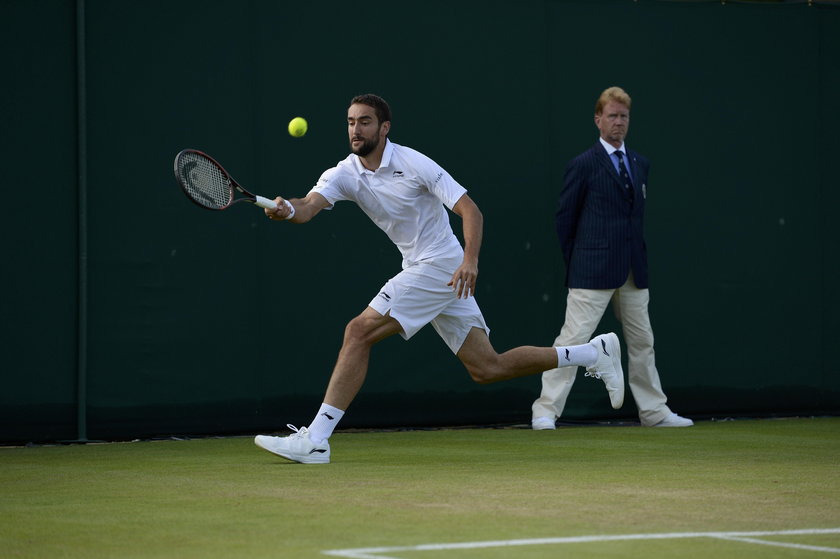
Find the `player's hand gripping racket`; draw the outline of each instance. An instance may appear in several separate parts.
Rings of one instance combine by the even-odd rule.
[[[247,201],[263,208],[273,209],[277,208],[277,204],[272,200],[248,192],[231,177],[217,161],[201,151],[190,149],[185,149],[178,153],[174,162],[174,170],[177,181],[188,198],[201,207],[211,210],[223,210],[238,202]],[[237,192],[242,195],[235,198]]]

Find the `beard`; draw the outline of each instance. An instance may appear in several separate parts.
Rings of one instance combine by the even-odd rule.
[[[355,154],[360,157],[364,157],[371,153],[375,149],[376,149],[379,143],[379,136],[377,136],[372,139],[368,140],[364,139],[362,145],[355,149],[353,148],[351,140],[351,151]]]

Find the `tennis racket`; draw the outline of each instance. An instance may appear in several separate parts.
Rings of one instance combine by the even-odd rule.
[[[249,202],[263,208],[275,209],[277,205],[274,201],[251,193],[238,184],[224,169],[218,162],[208,155],[200,151],[191,149],[184,149],[175,156],[174,167],[175,176],[179,185],[188,198],[200,207],[211,210],[223,210],[238,202]],[[241,196],[237,197],[238,192]]]

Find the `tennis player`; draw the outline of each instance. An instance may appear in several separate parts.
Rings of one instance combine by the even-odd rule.
[[[388,236],[402,253],[402,271],[385,283],[362,312],[347,324],[342,345],[321,406],[310,425],[299,429],[290,425],[294,433],[285,437],[257,435],[254,443],[270,452],[299,463],[329,463],[330,455],[329,438],[364,382],[372,345],[398,333],[407,340],[429,322],[476,382],[483,384],[530,375],[564,365],[586,366],[588,375],[604,381],[614,409],[623,405],[624,382],[618,338],[612,333],[597,336],[586,344],[567,347],[517,347],[499,355],[489,341],[489,330],[474,297],[483,227],[482,213],[460,184],[435,162],[418,151],[390,142],[391,112],[386,101],[370,93],[353,98],[346,114],[351,155],[324,173],[304,199],[275,198],[278,208],[264,211],[269,219],[302,224],[341,201],[354,201]],[[447,208],[462,219],[464,246],[460,245],[450,225]]]

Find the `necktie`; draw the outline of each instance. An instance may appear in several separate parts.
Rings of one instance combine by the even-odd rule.
[[[617,150],[614,152],[618,159],[619,173],[626,189],[632,194],[633,184],[627,169],[624,163],[623,159],[623,155],[621,151]]]

